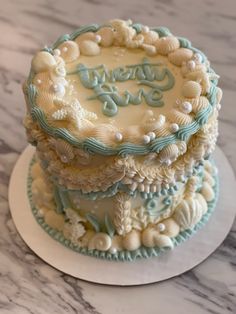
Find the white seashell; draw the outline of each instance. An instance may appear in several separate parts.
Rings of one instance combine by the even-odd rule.
[[[39,88],[45,92],[45,91],[49,91],[51,85],[51,81],[50,76],[48,72],[40,72],[35,75],[33,79],[33,84],[37,86]]]
[[[117,133],[117,128],[111,125],[107,124],[99,124],[101,125],[97,126],[90,130],[90,134],[87,134],[88,136],[93,137],[105,144],[110,145],[114,144],[117,140],[116,136],[115,136],[118,132]]]
[[[86,32],[86,33],[79,35],[75,40],[75,41],[79,46],[80,47],[81,42],[86,41],[84,40],[89,41],[94,41],[94,42],[96,41],[96,37],[97,33],[91,32]]]
[[[81,247],[88,247],[88,244],[90,240],[94,237],[95,233],[95,231],[91,230],[87,230],[83,236],[79,239],[78,244]]]
[[[109,251],[113,254],[114,254],[118,251],[119,251],[123,250],[122,239],[122,237],[117,235],[115,235],[112,239],[112,243],[110,248]]]
[[[157,129],[159,130],[155,130],[156,137],[163,137],[171,134],[171,132],[169,128],[165,126],[163,126],[159,128]]]
[[[74,61],[79,57],[80,53],[79,48],[77,43],[73,41],[65,41],[65,42],[61,44],[58,48],[60,51],[60,55],[64,60],[66,62],[70,62]]]
[[[172,36],[166,36],[168,37],[163,37],[159,39],[155,42],[155,45],[157,49],[157,53],[163,55],[167,55],[172,52],[179,48],[180,44],[179,45],[179,41],[176,37]]]
[[[187,60],[186,66],[187,64],[187,68],[191,71],[192,71],[196,68],[196,64],[194,60],[189,60],[188,62]]]
[[[208,206],[206,201],[202,194],[198,193],[195,193],[195,197],[198,201],[200,204],[202,208],[202,210],[203,216],[208,210]]]
[[[176,160],[179,154],[179,150],[177,145],[175,144],[170,144],[161,150],[161,151],[158,155],[159,159],[162,163],[169,160],[172,162]]]
[[[53,93],[44,91],[46,92],[41,91],[37,96],[36,99],[37,106],[41,108],[46,112],[47,112],[54,107],[54,103],[55,95]]]
[[[200,220],[203,214],[204,209],[202,207],[200,203],[197,199],[189,198],[188,199],[182,200],[178,206],[176,208],[173,217],[174,220],[178,223],[181,228],[181,230],[192,229]]]
[[[192,105],[192,109],[193,113],[196,113],[206,108],[209,104],[209,103],[208,99],[205,96],[201,96],[197,98],[188,99],[188,103],[189,101]]]
[[[33,58],[31,64],[33,71],[37,73],[47,71],[56,64],[56,61],[54,57],[49,53],[45,51],[39,51]]]
[[[168,247],[172,248],[173,246],[173,244],[171,240],[168,236],[161,234],[154,228],[150,227],[149,227],[142,232],[142,244],[147,247],[153,247],[157,246],[161,248],[162,247]]]
[[[168,114],[167,112],[167,117],[169,121],[173,123],[177,123],[179,125],[185,125],[190,124],[193,120],[193,118],[189,115],[179,111],[175,109],[172,109]]]
[[[167,219],[162,221],[162,225],[163,223],[165,226],[165,230],[161,233],[171,238],[174,237],[175,237],[179,234],[180,230],[180,228],[179,226],[174,219],[170,218]]]
[[[147,55],[152,56],[156,54],[157,53],[156,48],[155,46],[146,44],[142,44],[142,47],[145,51]]]
[[[103,251],[107,251],[111,247],[112,241],[109,235],[105,233],[99,232],[100,233],[96,233],[90,240],[88,244],[88,249],[91,250],[98,249],[96,250]]]
[[[195,53],[193,57],[193,60],[198,64],[200,64],[202,61],[202,57],[199,53]]]
[[[74,157],[75,156],[74,153],[73,147],[68,143],[65,141],[61,139],[58,139],[54,141],[55,148],[58,155],[62,160],[64,158],[63,162],[65,162],[65,158],[63,157],[66,157],[67,162],[71,161]]]
[[[143,43],[149,45],[154,45],[155,43],[159,38],[159,36],[157,32],[151,30],[147,32],[146,32],[143,30],[142,34],[144,38],[144,39]]]
[[[177,141],[176,144],[179,150],[179,154],[181,155],[185,153],[187,150],[187,145],[185,141]]]
[[[53,210],[49,210],[45,215],[44,219],[47,224],[54,229],[56,229],[60,231],[63,229],[64,222],[64,218],[63,215],[58,214]]]
[[[207,202],[209,202],[213,200],[215,196],[214,193],[214,191],[208,182],[204,181],[206,182],[203,182],[201,190],[201,193]]]
[[[187,61],[191,59],[193,55],[193,54],[192,50],[185,48],[180,48],[175,51],[168,54],[168,60],[175,65],[180,66],[182,65],[182,63]]]
[[[210,174],[206,171],[205,170],[203,180],[209,183],[211,185],[209,186],[214,186],[215,182],[215,181],[211,174]]]
[[[101,36],[100,46],[101,45],[103,47],[108,47],[112,46],[114,39],[114,34],[113,30],[109,27],[104,27],[100,29],[98,29],[100,30],[96,33]]]
[[[100,54],[100,48],[97,43],[89,40],[85,40],[81,42],[79,47],[80,47],[81,54],[85,55],[86,56],[95,56]]]
[[[131,231],[123,237],[123,246],[126,250],[130,251],[137,250],[141,245],[141,237],[140,232],[134,229],[134,230]]]
[[[200,96],[202,91],[201,86],[200,84],[194,81],[186,81],[182,87],[182,95],[187,98],[195,98]]]

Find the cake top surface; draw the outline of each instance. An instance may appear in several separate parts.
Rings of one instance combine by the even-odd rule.
[[[93,25],[82,27],[70,35],[64,35],[50,48],[46,48],[35,55],[32,61],[31,72],[24,89],[27,98],[28,110],[39,125],[48,135],[61,138],[73,145],[80,146],[87,150],[102,154],[130,153],[139,154],[145,154],[149,152],[158,152],[166,145],[180,140],[185,141],[201,127],[207,120],[212,110],[216,95],[215,88],[218,77],[209,66],[209,62],[203,54],[192,46],[190,42],[183,38],[173,36],[165,27],[151,29],[139,24],[134,24],[130,21],[113,20],[103,26]]]

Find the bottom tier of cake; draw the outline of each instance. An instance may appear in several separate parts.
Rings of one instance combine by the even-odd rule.
[[[194,174],[182,182],[178,182],[175,187],[155,193],[147,193],[131,192],[121,185],[106,193],[95,193],[84,195],[77,191],[66,190],[53,184],[53,177],[50,181],[45,175],[37,159],[34,157],[30,165],[28,180],[28,195],[33,214],[40,226],[53,238],[69,248],[80,253],[110,260],[131,261],[137,258],[156,256],[165,251],[173,248],[186,240],[207,222],[215,206],[218,193],[218,184],[216,167],[209,161],[205,161],[194,170]]]

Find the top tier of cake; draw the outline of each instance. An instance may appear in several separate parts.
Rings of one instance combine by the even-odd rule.
[[[212,112],[212,105],[219,102],[221,94],[215,87],[218,77],[209,67],[209,63],[204,55],[192,46],[188,40],[174,36],[165,28],[158,28],[150,29],[139,24],[133,24],[129,21],[114,20],[103,26],[92,25],[80,28],[74,34],[62,36],[51,48],[47,48],[36,54],[32,61],[31,73],[25,89],[28,98],[29,110],[42,128],[48,135],[61,138],[72,144],[92,152],[105,155],[126,154],[144,155],[150,152],[158,152],[164,147],[179,140],[187,140],[191,135],[196,133],[208,119]]]

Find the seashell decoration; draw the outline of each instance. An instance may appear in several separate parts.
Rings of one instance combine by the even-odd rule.
[[[151,132],[155,131],[159,129],[164,125],[166,120],[165,116],[161,114],[158,116],[157,117],[155,116],[153,111],[151,110],[147,110],[144,115],[143,119],[142,120],[142,126],[145,132]]]
[[[36,73],[47,71],[56,64],[56,61],[54,57],[49,53],[45,51],[40,51],[34,56],[32,60],[31,65],[32,70]]]
[[[96,250],[103,251],[107,251],[111,247],[112,241],[109,235],[105,233],[99,232],[98,232],[89,240],[88,245],[88,249],[91,250],[98,249]]]
[[[115,134],[117,133],[117,129],[115,126],[108,124],[100,124],[99,126],[95,126],[90,132],[90,136],[95,138],[102,142],[103,143],[109,145],[114,145],[114,144],[116,141]]]
[[[217,86],[216,98],[216,102],[219,104],[222,98],[223,94],[222,89],[218,87]]]
[[[65,42],[61,44],[58,48],[60,51],[60,55],[64,60],[66,63],[74,61],[79,57],[80,53],[79,48],[76,42],[72,41],[65,41]]]
[[[177,123],[179,125],[185,125],[190,124],[193,120],[193,118],[189,115],[179,111],[175,109],[172,109],[171,111],[167,113],[167,117],[169,121],[173,123]]]
[[[84,41],[92,41],[96,42],[96,33],[92,32],[87,32],[85,33],[84,33],[78,36],[75,40],[75,41],[79,46],[80,48],[80,44]]]
[[[170,144],[161,150],[161,151],[158,155],[160,162],[162,163],[168,160],[170,160],[172,162],[176,160],[179,154],[179,150],[177,145],[175,144]]]
[[[56,152],[60,158],[62,162],[66,163],[71,161],[74,157],[75,156],[74,153],[73,147],[67,142],[61,139],[58,139],[54,141],[54,145],[55,145]]]
[[[144,39],[143,38],[143,43],[149,45],[154,45],[155,43],[159,38],[159,36],[157,32],[150,30],[147,32],[142,31],[141,34],[142,34]]]
[[[167,236],[171,238],[174,237],[175,237],[179,234],[180,230],[180,228],[179,226],[174,219],[170,218],[168,218],[164,220],[163,219],[162,223],[165,227],[164,232],[163,230],[162,234]]]
[[[195,197],[198,201],[202,207],[203,216],[207,211],[208,209],[208,206],[206,200],[203,196],[203,195],[199,193],[195,193]]]
[[[43,89],[45,91],[49,91],[51,83],[51,81],[50,76],[48,72],[39,72],[41,73],[37,73],[34,77],[33,80],[33,84],[41,89]]]
[[[189,198],[181,201],[179,205],[176,208],[174,213],[173,218],[179,225],[181,228],[181,230],[192,229],[200,220],[204,212],[203,208],[197,198]]]
[[[157,49],[157,53],[163,55],[167,55],[172,52],[179,48],[180,46],[179,40],[176,37],[172,36],[166,36],[168,37],[163,37],[159,39],[155,42],[155,45]]]
[[[54,107],[54,102],[55,96],[52,92],[42,91],[41,92],[37,94],[36,99],[37,106],[38,106],[44,110],[46,113]]]
[[[187,149],[187,145],[185,141],[177,141],[176,144],[178,148],[179,152],[179,155],[184,155],[182,154],[186,153]]]
[[[110,253],[115,254],[117,252],[122,250],[123,248],[122,241],[122,237],[117,235],[115,235],[112,239],[112,243],[110,249],[109,248]]]
[[[182,87],[182,95],[187,98],[193,98],[200,97],[202,89],[200,84],[198,82],[192,81],[188,81],[184,83]]]
[[[112,29],[113,28],[108,27],[104,27],[100,29],[99,29],[97,33],[101,38],[100,45],[103,47],[108,47],[112,46],[114,39],[114,33]]]
[[[156,48],[155,46],[146,44],[142,44],[142,47],[145,51],[147,55],[152,56],[156,54],[157,53]]]
[[[206,182],[203,182],[201,190],[201,193],[207,202],[209,202],[213,200],[215,195],[213,194],[215,194],[214,191],[208,182],[204,181]]]
[[[199,96],[201,97],[189,99],[186,101],[189,101],[192,105],[192,112],[195,113],[195,114],[204,109],[209,105],[209,103],[208,99],[204,96]]]
[[[160,234],[156,229],[152,227],[147,227],[142,233],[142,244],[147,247],[154,247],[156,246],[161,248],[164,247],[168,247],[172,248],[173,246],[173,244],[170,238],[167,236],[163,234]]]
[[[192,50],[185,48],[180,48],[176,50],[175,51],[168,54],[168,60],[175,65],[180,66],[182,65],[182,63],[187,61],[191,59],[193,55],[193,54]]]
[[[140,232],[134,229],[131,231],[123,237],[123,246],[126,250],[131,251],[137,250],[141,245],[141,236]]]
[[[210,184],[210,186],[214,186],[215,182],[214,177],[213,179],[212,175],[208,174],[210,173],[206,171],[204,173],[204,178],[202,179]]]
[[[100,54],[100,48],[98,44],[97,43],[90,40],[85,40],[81,42],[79,47],[80,47],[81,54],[85,55],[86,56],[95,56]]]

